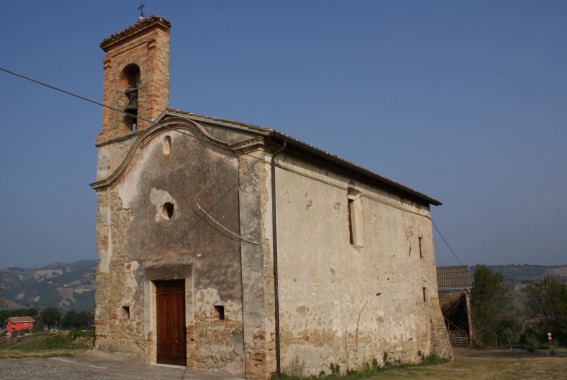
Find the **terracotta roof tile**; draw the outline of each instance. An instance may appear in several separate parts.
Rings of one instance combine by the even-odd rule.
[[[152,25],[157,24],[161,24],[164,28],[171,29],[171,23],[167,20],[161,17],[151,16],[138,21],[131,26],[117,33],[116,33],[105,39],[100,43],[100,47],[105,51],[107,51],[108,47],[125,37],[133,34],[137,32],[145,29]]]

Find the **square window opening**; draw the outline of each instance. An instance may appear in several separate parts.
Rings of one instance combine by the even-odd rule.
[[[225,320],[225,310],[223,305],[215,305],[214,308],[217,313],[219,320]]]
[[[124,319],[130,319],[130,307],[128,306],[122,306],[122,315]]]

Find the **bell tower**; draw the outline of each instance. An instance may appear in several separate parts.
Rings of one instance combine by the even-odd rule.
[[[97,137],[97,145],[125,136],[135,131],[143,130],[152,125],[147,121],[153,121],[168,107],[169,93],[169,56],[170,22],[160,17],[152,16],[146,18],[141,17],[135,24],[103,40],[99,46],[107,53],[104,59],[104,86],[103,103],[114,109],[103,108],[102,131]]]

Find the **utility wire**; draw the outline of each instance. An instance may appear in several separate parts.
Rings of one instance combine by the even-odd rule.
[[[57,91],[74,97],[94,104],[126,115],[131,115],[121,110],[113,107],[93,100],[48,84],[17,73],[0,67],[0,70],[9,74]],[[454,251],[431,217],[430,219],[433,225],[451,252],[460,264],[464,265]],[[137,116],[136,118],[149,123],[152,125],[157,124],[153,121]],[[266,161],[253,155],[247,154],[247,155],[260,161],[266,162]],[[240,236],[236,235],[237,237],[247,241],[247,240]],[[191,136],[199,140],[203,140],[195,136]],[[249,241],[252,244],[258,244],[258,243]],[[206,213],[202,208],[198,205],[201,210]],[[211,219],[216,222],[214,219],[207,214]],[[231,234],[235,234],[233,232],[229,231]]]
[[[83,100],[117,112],[127,115],[132,116],[124,111],[113,107],[76,94],[37,80],[31,78],[14,72],[1,67],[0,66],[0,70],[9,74],[29,81],[40,85],[54,90],[74,97]],[[136,118],[151,124],[155,124],[153,121],[136,116]]]
[[[434,222],[432,218],[431,221],[437,231],[449,249],[457,260],[461,265],[464,265],[454,251],[439,229],[435,222]]]
[[[71,92],[49,84],[34,79],[0,67],[0,70],[9,74],[15,76],[51,89],[74,97],[91,103],[120,113],[128,116],[132,115],[124,111],[102,103],[96,101]],[[217,146],[222,148],[226,148],[226,147],[218,143],[192,135],[185,133],[181,133],[194,138],[197,140],[212,143]],[[157,122],[137,116],[135,118],[146,122],[153,126],[157,124]],[[250,154],[245,154],[262,162],[267,163],[268,161]]]
[[[239,239],[255,245],[261,245],[260,243],[249,240],[229,230],[216,220],[210,215],[197,203],[197,207],[208,217],[219,226],[225,230],[232,235],[238,238]]]

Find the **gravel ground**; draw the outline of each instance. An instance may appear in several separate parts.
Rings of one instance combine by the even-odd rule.
[[[138,379],[151,380],[164,379],[219,380],[237,380],[236,378],[220,377],[193,370],[187,370],[183,367],[167,366],[152,366],[118,358],[109,354],[93,350],[71,357],[38,358],[0,359],[0,379],[15,380],[47,379],[54,380],[89,379],[108,379],[121,380]]]

